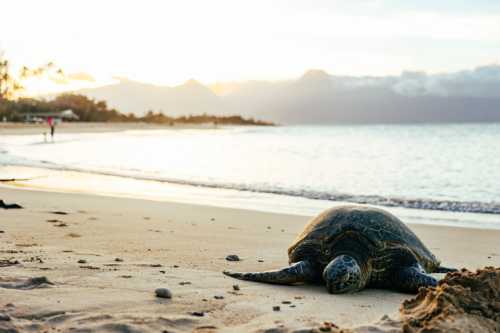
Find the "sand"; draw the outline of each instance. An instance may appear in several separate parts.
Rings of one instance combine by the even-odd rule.
[[[413,296],[385,290],[366,290],[352,295],[329,295],[322,286],[275,286],[234,280],[221,274],[222,270],[264,270],[287,265],[286,249],[310,217],[147,200],[108,197],[96,195],[38,191],[0,187],[0,200],[22,205],[24,209],[0,210],[0,258],[4,264],[0,266],[0,325],[10,325],[19,329],[37,331],[50,329],[77,332],[134,332],[138,331],[165,332],[250,332],[269,329],[292,330],[318,326],[327,321],[346,328],[377,322],[385,315],[398,319],[400,303]],[[418,225],[410,227],[446,265],[473,270],[486,266],[500,266],[500,231]],[[156,288],[167,288],[174,294],[170,300],[155,297]],[[242,261],[229,262],[224,258],[232,253],[238,255]],[[233,285],[238,285],[240,290],[234,290]],[[273,310],[278,305],[281,311]]]
[[[86,122],[64,122],[57,125],[55,129],[55,136],[59,133],[88,133],[115,132],[127,130],[154,130],[177,129],[195,129],[214,128],[214,124],[180,124],[178,123],[171,126],[163,124],[154,124],[134,122],[130,123],[106,123],[94,122],[90,123]],[[48,125],[44,123],[38,124],[4,122],[0,122],[0,135],[28,135],[50,133]]]

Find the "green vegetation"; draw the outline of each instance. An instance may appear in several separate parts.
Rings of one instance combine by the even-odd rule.
[[[144,117],[138,117],[132,114],[125,115],[114,109],[108,107],[106,101],[95,101],[83,95],[73,94],[61,94],[54,99],[49,101],[41,99],[25,98],[21,98],[17,100],[0,99],[0,119],[6,118],[8,121],[21,122],[25,120],[27,113],[35,117],[37,113],[41,114],[54,112],[58,112],[70,109],[79,117],[76,121],[91,122],[141,122],[172,125],[177,124],[196,124],[211,123],[219,125],[247,125],[270,126],[274,125],[273,123],[257,120],[251,118],[247,119],[237,115],[232,116],[196,115],[177,117],[171,117],[159,112],[148,111]]]

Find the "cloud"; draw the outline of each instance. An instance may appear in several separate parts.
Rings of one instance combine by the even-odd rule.
[[[393,91],[406,96],[421,96],[428,95],[432,96],[453,97],[457,96],[468,97],[493,97],[500,98],[500,65],[492,64],[494,65],[481,66],[471,70],[467,70],[451,73],[429,75],[424,72],[403,72],[392,86]]]
[[[59,73],[53,74],[49,76],[49,80],[57,84],[62,85],[66,85],[76,81],[91,82],[95,82],[95,80],[93,76],[87,73],[83,72],[79,72],[77,73],[66,74],[64,73]]]
[[[86,81],[91,82],[95,82],[95,78],[91,75],[87,73],[83,72],[78,72],[80,73],[74,73],[67,75],[67,76],[69,80]]]

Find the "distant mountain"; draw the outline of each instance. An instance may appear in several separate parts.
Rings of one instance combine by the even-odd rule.
[[[204,113],[215,114],[220,103],[220,98],[217,96],[207,87],[194,80],[189,80],[183,84],[175,87],[160,86],[121,79],[119,83],[114,84],[92,89],[82,90],[78,92],[95,99],[107,101],[109,105],[116,108],[123,113],[133,113],[137,115],[143,115],[149,110],[160,111],[172,116],[179,116],[193,114],[200,114]]]
[[[491,65],[460,72],[430,75],[423,72],[403,72],[400,76],[369,77],[333,76],[321,70],[310,70],[296,80],[272,82],[258,81],[220,83],[207,87],[194,80],[190,80],[180,86],[164,87],[124,80],[112,85],[86,90],[80,92],[94,98],[105,100],[112,106],[123,112],[132,112],[141,116],[148,110],[161,111],[169,115],[176,116],[206,113],[216,115],[235,114],[282,123],[402,123],[429,122],[477,122],[500,121],[500,65]]]

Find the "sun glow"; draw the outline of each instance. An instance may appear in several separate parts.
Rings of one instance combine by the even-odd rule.
[[[255,79],[276,80],[297,77],[310,68],[321,68],[331,73],[355,75],[379,75],[396,74],[404,70],[450,71],[498,61],[499,53],[497,38],[500,33],[500,13],[483,4],[484,8],[469,12],[440,10],[424,4],[419,8],[407,8],[402,1],[330,1],[318,0],[311,3],[295,1],[171,1],[57,1],[18,0],[4,5],[2,10],[8,13],[0,21],[0,31],[9,32],[0,37],[0,46],[17,65],[35,66],[48,61],[53,61],[69,73],[90,73],[96,80],[56,84],[47,81],[26,84],[30,93],[65,90],[105,83],[117,76],[164,85],[173,85],[194,78],[204,83],[249,80]]]

